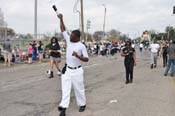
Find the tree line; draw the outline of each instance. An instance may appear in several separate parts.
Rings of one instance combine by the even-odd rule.
[[[150,35],[152,40],[174,40],[175,38],[175,28],[172,26],[168,26],[166,27],[164,32],[156,32],[156,31],[152,29],[153,30],[148,30],[148,31]],[[116,41],[129,39],[128,35],[126,34],[121,33],[120,31],[115,29],[111,29],[110,31],[105,32],[105,40],[109,41],[116,40]],[[85,33],[86,36],[85,36],[84,40],[91,41],[99,41],[103,40],[103,31],[95,31],[93,34],[89,33]],[[16,39],[22,39],[26,40],[30,39],[34,39],[32,34],[28,33],[29,34],[16,34],[14,30],[12,29],[8,29],[7,35],[10,36],[16,36]],[[60,41],[64,40],[61,38],[63,38],[61,33],[59,32],[55,32],[54,34],[46,33],[38,36],[41,36],[38,38],[48,40],[53,36],[57,37],[59,41]],[[139,39],[142,35],[140,35],[140,36],[135,39]]]

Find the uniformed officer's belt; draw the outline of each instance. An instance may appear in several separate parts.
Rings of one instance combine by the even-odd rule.
[[[74,67],[66,66],[70,69],[77,69],[82,67],[81,64],[80,66]]]

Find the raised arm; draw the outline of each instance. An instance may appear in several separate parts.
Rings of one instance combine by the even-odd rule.
[[[63,19],[63,15],[61,14],[57,15],[57,16],[60,20],[60,26],[61,32],[67,31],[66,30]]]

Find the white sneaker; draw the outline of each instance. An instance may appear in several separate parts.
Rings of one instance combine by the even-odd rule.
[[[46,72],[49,76],[51,74],[51,70],[47,70]]]
[[[62,73],[59,71],[57,72],[58,76],[61,76]]]

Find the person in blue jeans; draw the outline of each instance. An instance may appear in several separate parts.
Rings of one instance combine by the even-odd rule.
[[[167,76],[170,69],[171,67],[171,75],[173,78],[175,71],[175,40],[173,40],[168,49],[168,53],[169,57],[167,65],[165,69],[164,76]]]
[[[32,48],[33,48],[32,55],[32,60],[35,61],[37,60],[37,50],[36,41],[33,41]]]

